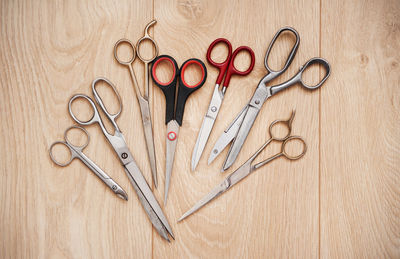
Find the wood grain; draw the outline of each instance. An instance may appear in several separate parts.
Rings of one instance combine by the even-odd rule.
[[[400,5],[398,1],[295,1],[199,1],[193,0],[113,1],[46,1],[0,0],[0,114],[1,118],[0,185],[0,258],[296,258],[400,258],[400,180],[399,79]],[[113,45],[119,38],[127,38],[134,42],[142,36],[144,26],[153,18],[158,21],[152,32],[160,48],[160,53],[175,57],[179,65],[191,57],[201,58],[208,67],[207,84],[188,99],[179,138],[168,203],[165,210],[177,239],[169,243],[163,241],[153,229],[111,148],[96,126],[87,127],[92,139],[84,153],[91,158],[128,192],[129,202],[121,201],[78,160],[65,168],[58,167],[51,162],[47,151],[51,143],[62,139],[64,130],[74,123],[67,112],[67,103],[72,94],[83,93],[91,95],[90,84],[97,75],[107,77],[115,84],[122,98],[123,110],[118,123],[138,164],[150,184],[151,177],[138,104],[128,71],[113,59]],[[208,167],[207,159],[217,138],[251,97],[258,82],[266,72],[263,62],[266,49],[275,32],[282,26],[294,26],[301,36],[299,50],[290,69],[275,84],[290,78],[310,57],[322,56],[332,64],[332,75],[322,89],[311,92],[296,86],[270,99],[264,106],[236,162],[228,172],[219,174],[227,150]],[[200,198],[249,157],[268,137],[267,128],[272,120],[289,118],[292,109],[297,109],[292,132],[305,138],[309,150],[302,160],[290,162],[282,158],[258,170],[234,188],[180,224],[175,221]],[[224,37],[230,40],[234,48],[246,44],[254,50],[256,58],[255,68],[248,77],[233,77],[216,123],[196,172],[190,172],[190,160],[198,132],[212,94],[217,71],[205,61],[207,46],[218,37]],[[159,188],[154,191],[159,201],[163,201],[165,165],[165,102],[162,92],[155,86],[150,91],[159,183]],[[287,41],[274,50],[271,63],[278,64],[284,55]],[[143,65],[136,61],[134,66],[139,83],[143,82]],[[306,80],[315,81],[322,77],[322,72],[317,69],[306,75]],[[275,145],[267,152],[263,152],[257,162],[277,151],[279,146]],[[243,55],[237,65],[245,66],[247,58]],[[113,96],[106,96],[105,101],[111,101]]]

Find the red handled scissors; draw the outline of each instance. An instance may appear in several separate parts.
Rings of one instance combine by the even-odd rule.
[[[228,88],[230,81],[232,75],[239,75],[243,76],[247,75],[252,71],[255,62],[255,58],[253,50],[246,46],[238,47],[232,54],[232,44],[226,39],[222,38],[218,38],[210,44],[207,53],[207,59],[210,64],[219,69],[219,74],[217,78],[212,98],[202,124],[192,156],[191,166],[193,171],[194,171],[200,159],[212,130],[214,124],[218,114],[227,88]],[[221,63],[214,62],[211,57],[211,53],[213,49],[218,43],[224,43],[228,48],[228,54],[226,60]],[[246,71],[240,71],[234,67],[234,62],[236,57],[240,51],[245,51],[249,53],[251,59],[249,67]],[[223,79],[222,89],[220,91],[220,85]]]
[[[151,76],[154,82],[164,93],[166,100],[166,121],[167,127],[166,150],[166,178],[164,202],[166,204],[170,182],[171,175],[173,164],[179,129],[182,124],[185,103],[190,94],[202,87],[205,82],[207,75],[207,71],[203,62],[198,59],[189,59],[183,63],[180,70],[174,58],[167,55],[161,55],[155,59],[151,67]],[[172,78],[167,82],[163,82],[157,78],[156,72],[158,65],[162,62],[166,62],[170,63],[173,69]],[[199,67],[201,71],[201,78],[196,84],[190,84],[185,81],[185,71],[189,65],[194,65]],[[176,92],[177,82],[179,78],[179,85],[178,90]],[[176,102],[176,109],[175,106],[175,98]]]

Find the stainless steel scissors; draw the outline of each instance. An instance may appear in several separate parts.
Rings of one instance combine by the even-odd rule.
[[[212,200],[219,196],[226,191],[259,168],[275,159],[280,157],[284,157],[290,160],[296,160],[304,156],[306,152],[307,148],[305,141],[301,137],[297,136],[291,136],[291,127],[295,112],[293,111],[290,118],[286,121],[278,120],[271,123],[269,130],[270,139],[265,142],[246,162],[235,171],[228,176],[224,181],[212,190],[209,194],[205,196],[194,205],[191,209],[184,213],[178,221],[180,221],[184,219],[195,212],[208,203]],[[280,152],[259,163],[252,165],[257,156],[273,141],[283,142],[282,143]],[[286,150],[287,144],[291,142],[296,140],[301,142],[303,148],[301,153],[297,154],[290,154],[288,150]],[[282,138],[278,137],[273,134],[273,127],[278,124],[284,124],[288,129],[287,135]]]
[[[49,153],[51,158],[53,162],[59,166],[63,167],[67,166],[71,163],[73,159],[77,158],[80,160],[96,175],[119,197],[125,200],[128,200],[128,196],[121,186],[120,186],[108,175],[98,166],[90,159],[83,153],[83,149],[89,144],[90,137],[87,131],[83,128],[75,125],[76,126],[72,126],[65,130],[64,135],[65,141],[57,141],[52,144],[49,149]],[[57,145],[63,145],[67,147],[70,153],[70,159],[64,163],[58,161],[53,154],[53,148]],[[71,142],[68,138],[68,132],[74,129],[77,129],[82,131],[86,136],[86,142],[82,145],[76,145]]]
[[[232,54],[232,44],[226,39],[222,38],[218,38],[210,44],[206,55],[209,63],[213,66],[219,69],[219,74],[217,78],[212,98],[205,116],[203,120],[192,156],[191,166],[193,171],[194,171],[201,157],[219,112],[226,90],[228,87],[232,75],[239,75],[244,76],[248,74],[253,70],[255,59],[253,50],[246,46],[238,47]],[[235,68],[234,63],[236,56],[240,51],[245,51],[249,53],[251,58],[249,68],[245,71],[240,71]],[[213,49],[218,43],[224,43],[228,48],[228,54],[225,61],[220,63],[215,62],[211,57],[211,53]],[[219,89],[223,79],[224,79],[221,91]]]
[[[168,234],[174,238],[172,231],[167,219],[152,192],[147,182],[143,176],[127,146],[124,136],[116,123],[116,119],[120,114],[122,110],[122,104],[121,99],[114,85],[107,78],[96,78],[92,84],[92,90],[96,102],[112,125],[114,129],[114,134],[110,134],[105,127],[98,110],[93,100],[86,95],[80,94],[74,95],[69,102],[69,112],[73,119],[79,124],[84,126],[97,123],[100,127],[104,135],[118,156],[128,177],[138,196],[140,201],[153,225],[161,236],[165,239],[169,241]],[[119,109],[115,114],[109,113],[96,89],[96,84],[100,82],[104,82],[106,86],[111,88],[117,96],[119,104]],[[93,116],[87,121],[80,120],[74,113],[72,109],[73,102],[79,99],[82,99],[87,101],[93,109]]]
[[[198,59],[189,59],[183,63],[180,70],[174,58],[167,55],[161,55],[154,60],[151,69],[151,76],[154,82],[164,93],[166,100],[166,122],[167,126],[166,147],[166,179],[164,201],[164,205],[166,205],[171,176],[173,165],[179,130],[180,126],[182,125],[185,103],[190,94],[202,87],[207,77],[207,71],[203,62]],[[157,78],[156,72],[158,65],[162,62],[168,62],[171,66],[173,70],[172,77],[169,82],[163,82]],[[202,73],[199,81],[194,84],[188,84],[185,80],[185,69],[191,65],[195,65],[199,67]],[[179,84],[178,91],[176,91],[177,80],[179,77]],[[176,108],[175,107],[175,100],[177,97]]]
[[[150,37],[148,31],[151,26],[156,23],[156,20],[153,20],[146,26],[144,32],[144,36],[138,40],[136,46],[136,50],[133,43],[127,39],[121,39],[117,41],[114,47],[114,57],[120,64],[128,67],[130,72],[131,77],[139,104],[141,112],[142,121],[145,138],[146,141],[147,151],[151,168],[153,181],[156,188],[158,184],[157,177],[157,172],[155,151],[153,135],[151,116],[149,101],[149,77],[148,73],[149,65],[158,55],[158,46],[154,39]],[[134,70],[132,65],[137,55],[144,64],[144,81],[145,85],[144,90],[144,95],[142,95]],[[153,58],[145,59],[140,53],[140,45],[144,40],[149,40],[153,45],[155,50]],[[131,47],[132,55],[128,61],[124,61],[118,57],[118,47],[122,44],[126,44]]]
[[[300,40],[298,32],[294,29],[290,27],[284,27],[277,32],[273,38],[267,50],[264,61],[264,65],[268,72],[260,81],[253,96],[248,104],[245,106],[234,120],[218,139],[209,157],[208,163],[210,164],[233,139],[233,142],[230,148],[222,169],[223,172],[228,169],[235,161],[251,129],[264,102],[274,95],[283,90],[288,88],[293,85],[299,83],[305,88],[311,90],[317,89],[326,81],[330,74],[330,65],[325,59],[319,58],[313,58],[308,61],[302,66],[297,74],[287,81],[278,85],[270,86],[266,86],[269,82],[279,76],[287,70],[294,58],[298,48]],[[268,64],[268,59],[273,45],[277,39],[283,32],[290,32],[295,35],[296,41],[288,57],[284,66],[281,70],[277,71],[271,69]],[[321,64],[325,69],[325,75],[319,83],[313,86],[309,86],[303,82],[302,77],[303,72],[313,64]]]

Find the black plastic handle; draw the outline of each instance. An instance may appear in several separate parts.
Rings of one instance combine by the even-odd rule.
[[[204,63],[198,59],[193,58],[189,59],[182,64],[180,71],[179,83],[179,87],[177,99],[177,104],[176,106],[175,119],[181,127],[183,118],[185,103],[190,94],[197,90],[203,86],[206,80],[207,76],[207,70]],[[185,80],[185,76],[184,74],[187,67],[192,64],[200,67],[202,75],[200,81],[193,85],[189,85]]]
[[[153,61],[150,69],[151,73],[150,73],[153,81],[163,92],[165,96],[166,102],[166,113],[165,122],[166,124],[170,121],[174,119],[174,110],[175,102],[176,88],[177,78],[179,74],[179,69],[177,64],[174,58],[170,56],[166,55],[159,56]],[[169,82],[161,82],[157,77],[156,72],[157,66],[163,61],[170,62],[174,71],[172,77]]]

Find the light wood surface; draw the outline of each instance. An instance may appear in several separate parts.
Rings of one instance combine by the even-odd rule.
[[[390,1],[204,1],[17,1],[1,0],[0,11],[0,112],[1,116],[0,187],[0,258],[400,258],[400,76],[400,1]],[[180,132],[168,202],[164,209],[177,239],[167,244],[153,229],[132,188],[111,148],[96,126],[86,127],[92,139],[84,153],[91,158],[128,192],[129,202],[119,199],[78,160],[63,169],[49,159],[48,148],[55,140],[62,140],[64,130],[74,123],[67,111],[68,100],[75,93],[91,94],[90,85],[95,76],[108,77],[116,86],[122,98],[123,112],[117,121],[138,164],[150,184],[151,178],[139,109],[128,70],[116,62],[113,56],[113,45],[119,38],[127,38],[135,42],[142,36],[144,27],[152,19],[159,21],[151,31],[160,47],[160,54],[173,55],[179,64],[191,57],[201,58],[208,67],[207,83],[189,98]],[[332,75],[319,91],[307,91],[297,86],[275,96],[265,103],[236,162],[227,173],[219,174],[227,150],[208,167],[207,160],[216,139],[251,97],[258,82],[266,72],[263,62],[266,49],[276,31],[283,26],[292,26],[299,32],[301,39],[299,50],[290,69],[275,82],[287,80],[309,58],[321,55],[332,65]],[[200,198],[249,157],[268,137],[267,128],[272,120],[289,118],[292,109],[296,110],[292,134],[301,135],[307,141],[308,149],[306,156],[300,160],[292,162],[281,158],[258,170],[234,188],[181,223],[175,221]],[[219,115],[202,158],[195,172],[190,172],[190,160],[200,126],[212,94],[217,71],[205,61],[207,46],[218,37],[224,37],[230,40],[234,48],[246,44],[254,50],[256,59],[255,68],[248,77],[233,77]],[[165,99],[159,88],[151,87],[150,94],[160,188],[153,190],[159,201],[163,201],[165,172]],[[271,63],[278,65],[291,41],[287,38],[274,52]],[[315,69],[306,75],[307,80],[316,81],[323,76],[322,71]],[[137,60],[134,66],[139,82],[143,83],[143,65]],[[278,150],[276,144],[267,152],[263,152],[257,162]],[[238,66],[246,66],[246,56],[241,56]]]

